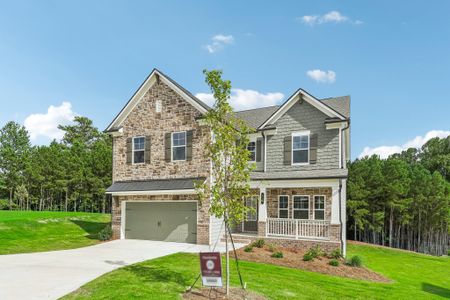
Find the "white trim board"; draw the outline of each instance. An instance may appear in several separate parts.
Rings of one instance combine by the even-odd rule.
[[[157,81],[157,76],[159,76],[159,79],[167,85],[178,94],[185,100],[197,109],[202,113],[206,113],[207,109],[201,105],[185,92],[177,86],[170,80],[166,76],[156,69],[154,69],[138,89],[122,110],[120,112],[106,129],[105,131],[109,131],[113,128],[119,128],[132,110],[133,110],[140,101],[145,94]]]
[[[260,130],[269,124],[273,124],[275,122],[289,110],[300,98],[307,102],[330,117],[338,118],[344,121],[346,118],[329,107],[323,103],[319,100],[309,94],[305,90],[299,89],[282,105],[280,106],[278,110],[261,125],[258,129]]]
[[[195,189],[180,189],[178,190],[164,190],[144,191],[133,191],[113,192],[106,192],[106,194],[110,194],[113,196],[137,195],[168,195],[189,194],[194,194],[196,193]]]

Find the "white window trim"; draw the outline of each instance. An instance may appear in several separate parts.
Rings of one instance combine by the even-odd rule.
[[[325,195],[313,195],[313,208],[312,206],[313,214],[313,220],[316,220],[315,215],[315,210],[316,212],[315,205],[315,197],[323,197],[324,199],[324,206],[323,210],[324,212],[324,216],[323,221],[327,220],[326,219],[326,214],[325,216],[326,208],[326,199],[327,199]],[[323,209],[317,209],[320,211]],[[318,220],[321,221],[323,220]]]
[[[310,195],[293,195],[292,198],[292,219],[299,220],[310,220],[310,209],[311,199]],[[295,197],[307,197],[308,199],[308,210],[307,208],[308,214],[308,218],[306,219],[297,219],[293,216],[295,216],[294,212],[297,211],[304,211],[307,209],[296,209],[295,206]]]
[[[132,164],[135,165],[140,165],[145,164],[145,154],[146,140],[145,136],[137,136],[132,138]],[[135,146],[135,142],[133,141],[138,138],[143,138],[144,140],[144,149],[140,150],[135,150],[138,151],[143,151],[144,153],[144,161],[140,163],[136,163],[134,162]]]
[[[290,199],[289,195],[278,195],[277,211],[278,217],[279,218],[280,218],[280,201],[280,197],[287,197],[287,204],[288,202],[287,208],[285,208],[281,209],[282,210],[287,210],[287,218],[285,219],[289,219],[289,205]]]
[[[187,131],[179,131],[177,132],[172,132],[171,135],[171,161],[174,162],[182,161],[186,161],[187,151]],[[185,135],[185,145],[183,146],[174,146],[173,139],[173,134],[184,133]],[[181,147],[185,147],[185,159],[181,160],[182,159],[174,160],[173,155],[173,148],[176,147],[178,148]]]
[[[301,132],[296,132],[292,133],[291,138],[291,165],[294,166],[309,165],[310,163],[310,131],[299,131]],[[294,157],[294,147],[293,149],[294,141],[294,137],[296,137],[297,136],[308,136],[308,162],[296,163],[294,163],[293,157]],[[295,149],[296,150],[307,150],[305,149]]]
[[[257,144],[256,139],[250,139],[249,142],[249,144],[253,142],[254,144],[255,142],[255,151],[254,149],[255,157],[254,155],[255,159],[253,160],[248,160],[248,162],[252,162],[252,163],[256,162],[257,154]],[[247,151],[248,149],[248,144],[247,146]]]

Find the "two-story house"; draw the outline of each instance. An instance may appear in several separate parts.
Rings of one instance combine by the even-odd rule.
[[[214,244],[223,234],[222,220],[209,216],[209,201],[199,202],[194,187],[196,181],[210,180],[211,163],[205,155],[205,145],[210,142],[211,131],[202,121],[202,117],[210,108],[204,103],[163,73],[154,69],[105,131],[113,136],[113,185],[106,190],[113,198],[112,222],[114,238],[159,240],[207,244]],[[255,196],[244,200],[246,205],[255,209],[246,216],[245,221],[234,228],[237,235],[253,239],[262,237],[274,243],[303,247],[319,244],[326,249],[341,248],[345,254],[346,194],[347,162],[350,151],[350,120],[349,97],[318,99],[300,88],[281,105],[236,112],[237,116],[254,128],[248,147],[251,153],[250,162],[256,164],[250,183]]]

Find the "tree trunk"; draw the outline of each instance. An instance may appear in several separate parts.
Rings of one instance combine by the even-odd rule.
[[[393,207],[390,208],[389,226],[389,247],[392,247],[393,235]]]
[[[9,209],[12,210],[13,200],[13,188],[10,188],[9,199]]]
[[[228,240],[228,232],[229,231],[225,230],[225,240],[226,246],[225,244],[226,256],[226,295],[229,295],[230,275],[229,259]],[[228,227],[228,221],[226,217],[225,219],[225,228],[227,229]]]

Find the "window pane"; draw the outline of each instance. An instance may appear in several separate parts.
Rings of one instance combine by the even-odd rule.
[[[300,148],[305,149],[307,149],[309,147],[308,144],[308,136],[306,135],[302,136],[300,136]]]
[[[177,133],[173,133],[173,146],[182,146],[186,145],[186,132],[175,132]]]
[[[144,151],[134,151],[134,163],[143,163],[144,161]]]
[[[293,163],[308,163],[308,150],[296,150],[294,151],[293,152]]]
[[[294,150],[299,149],[307,149],[309,148],[308,141],[309,143],[309,139],[308,135],[303,135],[301,136],[293,136],[293,148]]]
[[[322,196],[316,196],[315,199],[315,209],[324,209],[324,197]]]
[[[248,150],[251,151],[255,151],[256,147],[255,142],[250,142],[247,147]]]
[[[297,209],[309,209],[309,198],[305,196],[296,196],[298,197],[294,197],[294,208]]]
[[[185,147],[173,147],[173,160],[185,160],[186,154]]]
[[[315,219],[318,220],[324,220],[324,210],[317,210],[313,213],[315,214]]]
[[[288,197],[286,196],[283,196],[279,197],[279,208],[288,208]]]
[[[145,139],[144,137],[140,137],[138,138],[134,138],[134,150],[144,150],[145,146]]]
[[[294,218],[297,219],[309,219],[308,212],[308,210],[295,210],[294,213]]]
[[[279,218],[288,218],[288,210],[279,210]]]

